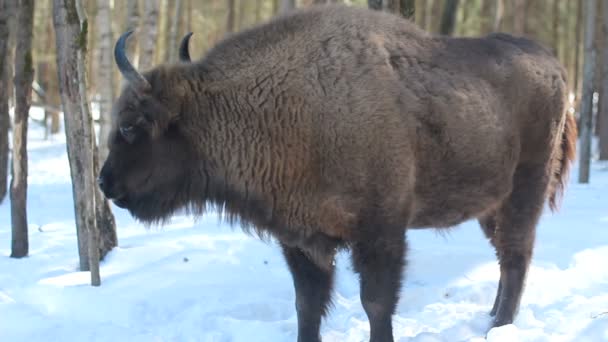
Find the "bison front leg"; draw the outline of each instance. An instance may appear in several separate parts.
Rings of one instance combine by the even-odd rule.
[[[363,307],[368,317],[370,326],[370,341],[375,342],[393,341],[392,328],[392,316],[396,308],[401,283],[402,271],[404,264],[405,244],[404,231],[389,238],[372,239],[355,243],[352,248],[354,268],[360,275],[360,296]]]
[[[318,263],[322,259],[327,262],[323,265],[319,265],[311,260],[300,248],[281,244],[286,261],[292,274],[295,289],[296,299],[296,306],[298,322],[298,342],[314,342],[321,341],[320,334],[320,326],[322,317],[326,314],[327,308],[330,300],[333,282],[334,271],[333,258],[334,260],[335,248],[325,253],[332,253],[324,258],[316,258]]]
[[[512,323],[518,311],[530,262],[532,257],[535,238],[536,226],[544,204],[547,182],[545,167],[541,165],[530,166],[520,165],[515,172],[512,192],[499,209],[496,218],[496,229],[492,241],[495,246],[500,265],[500,281],[497,296],[493,310],[495,314],[493,326],[496,327]]]

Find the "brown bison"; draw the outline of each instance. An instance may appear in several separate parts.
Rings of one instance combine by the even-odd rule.
[[[107,197],[145,223],[160,223],[181,208],[200,215],[210,208],[220,209],[231,222],[238,221],[246,230],[278,239],[294,280],[299,341],[318,341],[321,320],[330,303],[336,249],[348,248],[360,280],[360,299],[370,322],[370,341],[392,341],[392,318],[398,299],[406,251],[406,229],[450,227],[477,218],[495,249],[500,263],[500,283],[492,311],[494,327],[512,323],[518,308],[534,246],[535,228],[546,201],[555,210],[557,196],[563,189],[576,140],[576,124],[566,110],[565,70],[549,51],[530,40],[497,33],[481,38],[452,38],[427,34],[408,21],[386,13],[339,5],[300,10],[224,39],[200,60],[160,66],[140,75],[125,57],[126,33],[118,40],[115,50],[116,64],[129,83],[115,105],[109,155],[100,173],[99,185]],[[181,50],[182,59],[188,59],[187,36]]]

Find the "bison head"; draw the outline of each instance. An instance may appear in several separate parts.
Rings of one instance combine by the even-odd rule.
[[[127,32],[120,37],[115,46],[115,61],[122,75],[129,82],[112,108],[112,127],[108,140],[109,154],[100,172],[98,179],[99,186],[105,196],[118,206],[127,209],[135,217],[145,222],[154,222],[164,219],[176,210],[188,204],[190,191],[194,187],[192,174],[196,168],[192,162],[191,146],[181,132],[183,128],[180,121],[182,102],[185,91],[176,80],[176,71],[170,67],[159,67],[147,72],[143,75],[136,71],[125,55],[125,46],[127,38],[133,32]]]

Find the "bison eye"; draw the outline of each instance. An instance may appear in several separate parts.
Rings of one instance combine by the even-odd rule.
[[[128,125],[130,126],[123,126],[119,128],[119,130],[124,139],[130,144],[134,142],[136,136],[135,131],[135,129],[133,125]]]

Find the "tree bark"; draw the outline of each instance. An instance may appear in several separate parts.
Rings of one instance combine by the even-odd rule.
[[[80,261],[80,270],[91,270],[91,283],[95,286],[100,284],[99,269],[99,261],[111,247],[104,245],[105,237],[100,237],[97,227],[105,234],[111,235],[110,239],[115,239],[115,227],[111,233],[105,230],[103,219],[114,220],[109,212],[100,212],[104,201],[99,201],[102,197],[95,181],[95,176],[98,169],[92,119],[86,94],[85,58],[87,45],[86,36],[87,23],[84,10],[80,0],[54,0],[53,11],[53,18],[56,35],[58,74],[65,121],[68,157],[70,162],[70,166]]]
[[[171,25],[170,29],[168,46],[169,52],[169,62],[176,62],[178,58],[177,57],[178,48],[177,37],[178,31],[181,12],[181,0],[174,0],[174,10],[173,15],[171,21]]]
[[[139,24],[140,18],[138,0],[126,0],[126,16],[124,24],[124,32],[132,30],[136,30]],[[132,64],[138,69],[139,58],[138,53],[138,44],[137,44],[139,36],[138,34],[133,34],[130,38],[131,44],[127,44],[126,50]],[[120,83],[119,83],[121,88],[127,85],[127,81],[123,78],[120,78],[120,73],[115,73],[114,75],[119,77]],[[115,94],[117,93],[118,89],[116,89]]]
[[[518,35],[522,35],[525,33],[526,23],[526,4],[525,0],[514,0],[513,33]]]
[[[28,119],[31,102],[32,83],[34,74],[31,48],[33,27],[34,0],[20,0],[17,16],[17,45],[15,55],[15,76],[14,83],[16,94],[16,103],[13,127],[13,146],[12,175],[10,188],[12,233],[12,248],[11,257],[19,258],[27,255],[29,246],[28,240],[27,201],[27,177],[28,173],[27,144]]]
[[[367,2],[370,9],[378,10],[382,10],[383,8],[383,1],[381,0],[368,0]]]
[[[0,0],[0,203],[4,202],[7,192],[8,164],[9,156],[9,131],[10,127],[9,104],[9,99],[12,88],[9,81],[11,68],[7,67],[10,65],[9,41],[9,26],[10,8],[7,4],[12,0]]]
[[[602,75],[602,81],[603,85],[600,97],[603,101],[603,103],[597,117],[598,122],[599,148],[599,160],[608,160],[608,71],[606,67],[608,60],[608,6],[604,2],[602,10],[603,18],[602,17],[603,35],[602,47],[603,49],[603,59],[604,71]]]
[[[584,36],[584,66],[583,93],[581,101],[580,133],[581,139],[580,144],[579,183],[588,183],[590,172],[591,146],[592,122],[592,107],[594,70],[596,69],[596,54],[594,41],[595,29],[595,22],[596,0],[587,0],[585,3],[585,23],[586,21]]]
[[[113,39],[110,2],[109,0],[97,0],[97,18],[98,50],[97,87],[99,95],[99,151],[101,160],[105,160],[108,154],[107,141],[110,131],[111,111],[111,107],[114,101],[114,90],[113,63],[112,51],[113,45]]]
[[[574,90],[575,96],[578,102],[579,94],[579,87],[580,81],[579,83],[580,75],[580,47],[582,28],[582,9],[583,7],[582,0],[578,0],[577,3],[576,30],[575,28],[576,33],[575,42],[575,52],[574,61],[575,65],[574,70]]]
[[[158,33],[159,0],[148,0],[144,2],[143,13],[144,11],[142,28],[140,36],[140,51],[139,70],[147,70],[153,66],[156,48],[156,44]]]
[[[282,0],[281,3],[281,8],[280,12],[282,13],[285,13],[290,11],[296,8],[296,0]]]
[[[235,30],[235,15],[236,9],[235,0],[227,0],[227,7],[226,28],[226,32],[229,34],[234,32]]]
[[[440,33],[444,35],[452,35],[454,31],[456,22],[456,16],[458,8],[458,0],[445,0],[445,7],[442,16],[440,29]]]
[[[494,21],[493,30],[495,31],[499,31],[503,21],[504,13],[504,4],[503,0],[496,0],[496,6],[494,14]]]

